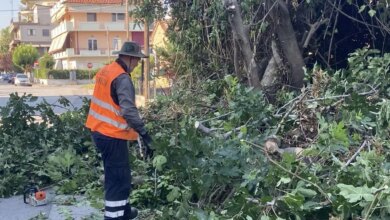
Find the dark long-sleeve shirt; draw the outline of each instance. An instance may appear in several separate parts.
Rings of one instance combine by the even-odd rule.
[[[135,89],[130,77],[128,73],[127,66],[119,59],[115,60],[126,72],[120,75],[112,82],[111,87],[111,96],[116,104],[120,106],[122,115],[125,119],[130,127],[136,130],[140,134],[145,134],[146,132],[143,121],[140,117],[139,112],[135,104]]]

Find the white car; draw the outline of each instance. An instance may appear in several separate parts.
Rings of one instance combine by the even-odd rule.
[[[25,85],[30,86],[32,85],[29,81],[28,77],[24,74],[18,74],[15,76],[14,83],[15,87],[17,85]]]

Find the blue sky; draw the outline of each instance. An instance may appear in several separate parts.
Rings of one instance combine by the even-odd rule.
[[[0,15],[0,29],[2,29],[8,26],[9,26],[12,16],[12,12],[14,17],[17,17],[17,14],[20,7],[20,0],[1,0]],[[13,7],[14,11],[13,12],[11,11],[12,7],[12,1],[13,3]]]

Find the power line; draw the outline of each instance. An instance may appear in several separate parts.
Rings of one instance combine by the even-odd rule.
[[[71,6],[67,6],[73,9],[82,9],[87,8],[91,10],[98,9],[111,8],[119,6],[123,6],[120,4],[109,4],[111,5],[103,4],[94,4],[100,6],[95,6],[92,8],[87,5],[81,5]],[[13,9],[13,6],[12,9],[0,9],[0,13],[3,12],[11,12],[28,11],[34,11],[31,9]],[[37,9],[37,11],[45,11],[48,9]],[[80,10],[76,12],[81,12],[81,10]],[[12,1],[14,0],[10,0]],[[135,6],[134,4],[133,6]]]

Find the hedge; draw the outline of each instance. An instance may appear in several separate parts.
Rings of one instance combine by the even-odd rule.
[[[47,73],[48,77],[51,79],[69,79],[70,77],[70,71],[68,70],[49,70]],[[76,79],[87,79],[91,78],[92,79],[96,74],[98,70],[99,69],[90,70],[90,72],[89,74],[89,70],[81,70],[79,69],[74,71],[76,71]]]

